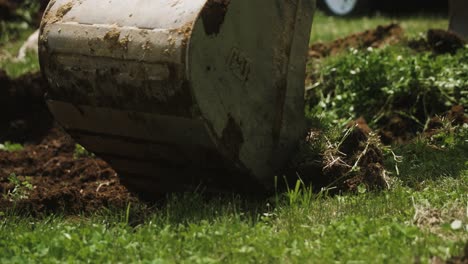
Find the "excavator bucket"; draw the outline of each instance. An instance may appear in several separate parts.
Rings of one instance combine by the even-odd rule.
[[[456,33],[460,36],[466,40],[468,40],[468,0],[449,0],[450,18],[450,30]]]
[[[109,163],[118,173],[122,181],[130,189],[146,196],[154,196],[162,193],[190,190],[202,185],[213,191],[256,191],[271,188],[278,173],[305,134],[304,105],[304,85],[306,56],[315,4],[314,0],[93,0],[56,0],[50,2],[42,21],[39,46],[41,68],[50,85],[46,97],[50,110],[58,122],[77,142]]]

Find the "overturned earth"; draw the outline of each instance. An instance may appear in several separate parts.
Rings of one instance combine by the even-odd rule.
[[[79,146],[55,123],[44,102],[44,94],[47,89],[47,84],[40,73],[28,74],[12,80],[4,71],[0,70],[0,142],[18,142],[24,145],[24,150],[10,151],[0,148],[0,211],[17,210],[33,214],[56,212],[71,214],[96,211],[104,207],[114,207],[121,208],[140,201],[122,185],[116,172],[104,161],[90,154],[80,152]],[[334,192],[356,192],[362,185],[369,190],[380,190],[388,188],[388,176],[383,164],[380,137],[388,144],[399,142],[401,138],[409,140],[416,135],[402,135],[396,134],[406,123],[398,119],[392,119],[382,126],[380,131],[373,132],[362,118],[348,124],[347,133],[342,145],[338,146],[332,142],[326,142],[326,148],[322,152],[310,153],[292,162],[283,174],[295,181],[298,176],[303,180],[311,183],[316,190],[330,189]],[[309,56],[313,58],[319,58],[329,56],[351,47],[361,49],[369,47],[377,48],[402,41],[402,30],[397,24],[391,24],[335,41],[311,46]],[[458,123],[468,123],[463,106],[454,106],[447,116]],[[434,47],[429,40],[407,44],[416,50],[440,52],[440,46]],[[321,131],[312,129],[303,143],[306,147],[312,142],[319,139]],[[441,121],[434,117],[429,124],[427,134],[441,127]],[[445,35],[441,32],[432,32],[432,39]],[[458,48],[456,40],[443,47]],[[447,39],[452,40],[452,36],[448,34]]]

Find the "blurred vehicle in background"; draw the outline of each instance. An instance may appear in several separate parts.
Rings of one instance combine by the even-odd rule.
[[[365,14],[372,11],[379,10],[388,10],[394,12],[413,10],[419,10],[429,8],[440,7],[447,8],[447,0],[383,0],[379,1],[371,0],[318,0],[318,5],[322,10],[331,15],[340,16],[349,16]]]
[[[318,4],[320,8],[329,14],[339,16],[343,16],[354,15],[363,13],[368,10],[371,4],[369,0],[319,0]]]

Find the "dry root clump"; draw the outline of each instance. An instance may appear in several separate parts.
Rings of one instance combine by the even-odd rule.
[[[384,157],[382,151],[382,145],[380,139],[368,126],[366,122],[362,117],[355,121],[351,122],[340,140],[332,140],[328,138],[319,131],[311,131],[305,143],[309,146],[309,150],[306,155],[298,156],[290,172],[286,173],[290,177],[299,176],[303,181],[310,182],[315,191],[326,190],[331,193],[348,192],[356,192],[363,189],[371,191],[388,189],[390,187],[388,174],[384,167]]]
[[[346,191],[357,191],[359,186],[365,186],[367,190],[381,190],[389,188],[388,176],[384,166],[384,158],[381,149],[380,139],[370,129],[363,118],[350,123],[342,141],[337,144],[329,142],[323,158],[323,171],[325,176],[332,180],[330,187],[337,187],[341,190]]]

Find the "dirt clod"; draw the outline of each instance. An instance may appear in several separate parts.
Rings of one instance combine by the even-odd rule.
[[[444,30],[436,29],[431,29],[427,31],[426,38],[422,38],[414,40],[408,42],[408,46],[414,50],[418,52],[430,51],[437,55],[444,54],[453,54],[464,47],[467,43],[459,36],[452,32]]]
[[[448,111],[447,118],[455,125],[459,125],[468,124],[468,117],[465,113],[465,110],[463,106],[461,105],[455,105],[457,106],[453,106],[449,112]]]
[[[108,44],[111,50],[116,49],[120,49],[127,50],[130,39],[128,35],[123,37],[121,37],[121,33],[118,28],[113,28],[105,34],[104,39]]]
[[[297,173],[303,180],[311,182],[316,191],[330,188],[331,192],[357,192],[361,186],[365,186],[366,190],[379,190],[388,188],[388,179],[386,171],[384,167],[384,159],[379,138],[376,134],[372,132],[366,122],[363,118],[359,118],[348,125],[347,131],[343,136],[342,142],[338,143],[326,142],[326,149],[319,155],[312,157],[306,157],[306,160],[298,162],[287,175],[291,175]],[[311,142],[318,141],[317,137],[310,137]]]

